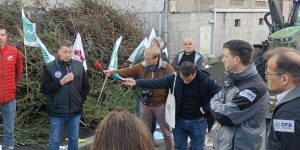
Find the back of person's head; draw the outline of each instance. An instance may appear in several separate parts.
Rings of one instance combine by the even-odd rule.
[[[252,61],[254,47],[249,43],[245,41],[241,40],[231,40],[225,43],[224,42],[223,48],[227,48],[232,56],[237,56],[239,57],[241,62],[244,66],[249,65]]]
[[[160,49],[163,49],[164,45],[164,41],[159,37],[154,37],[151,39],[151,43],[149,44],[152,44],[154,42],[158,44]]]
[[[152,56],[152,58],[160,58],[160,56],[161,52],[159,48],[155,47],[148,47],[150,48],[146,48],[144,52],[144,54]]]
[[[183,62],[179,68],[179,71],[183,77],[187,77],[194,74],[195,72],[195,65],[192,63],[188,61],[184,61],[186,62]]]
[[[113,112],[106,116],[100,123],[96,132],[95,138],[91,148],[91,150],[153,150],[153,144],[151,135],[148,129],[144,123],[140,119],[128,112]]]
[[[280,74],[286,74],[290,77],[293,84],[296,85],[300,85],[300,70],[299,72],[300,64],[300,52],[292,48],[284,47],[279,47],[271,50],[270,50],[263,54],[263,57],[265,61],[267,61],[272,58],[276,59],[275,60],[275,71]]]

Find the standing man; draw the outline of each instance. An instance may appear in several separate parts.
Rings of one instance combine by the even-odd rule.
[[[275,94],[279,94],[277,96],[278,103],[273,112],[271,125],[267,135],[266,146],[266,150],[295,150],[300,148],[300,96],[300,74],[299,70],[300,66],[300,56],[299,52],[293,49],[281,47],[269,51],[264,54],[264,58],[267,62],[267,68],[265,74],[267,79],[269,91]]]
[[[5,26],[0,24],[0,63],[1,61],[0,70],[1,77],[0,82],[0,89],[1,93],[0,100],[0,108],[2,115],[3,122],[4,138],[4,142],[6,150],[13,150],[15,145],[14,130],[14,124],[16,108],[16,99],[15,101],[16,93],[16,86],[18,81],[20,81],[22,74],[22,55],[20,51],[14,47],[6,44],[8,34]]]
[[[161,52],[160,56],[162,60],[168,63],[169,63],[167,55],[165,52],[162,52],[164,45],[164,41],[159,37],[153,37],[151,40],[150,47],[158,48]],[[136,97],[136,115],[139,117],[141,117],[140,110],[140,98],[141,100],[139,93],[138,95],[139,91],[140,90],[134,89],[134,93]],[[141,63],[143,60],[144,62],[144,50],[141,55],[136,56],[136,57],[133,63],[132,61],[132,66]],[[154,116],[151,132],[153,136],[154,131],[155,133],[156,125],[156,120]],[[135,78],[137,78],[136,76]]]
[[[207,75],[200,71],[196,70],[194,64],[190,62],[184,62],[179,68],[179,72],[177,72],[176,81],[174,89],[174,95],[176,104],[175,121],[175,128],[173,132],[176,150],[187,150],[187,138],[190,137],[192,144],[192,150],[204,150],[204,145],[205,137],[207,126],[209,126],[209,131],[214,123],[206,119],[210,118],[209,101],[220,89],[219,85],[217,85],[215,81],[209,78]],[[155,89],[160,88],[168,88],[173,89],[175,77],[174,73],[161,78],[157,80],[142,80],[140,79],[135,81],[134,79],[126,78],[124,84],[144,88],[151,88]]]
[[[163,52],[164,48],[164,41],[159,37],[153,37],[150,44],[150,47],[156,47],[160,49],[161,53],[161,58],[162,60],[167,62],[169,63],[168,57],[166,53],[167,52]]]
[[[183,62],[188,61],[194,64],[195,65],[197,70],[203,70],[204,68],[204,59],[202,55],[198,52],[196,52],[195,47],[195,41],[190,37],[186,37],[185,39],[184,37],[183,43],[184,51],[180,51],[175,57],[172,62],[172,65],[176,71],[177,71]]]
[[[252,62],[253,46],[247,42],[240,40],[231,40],[223,44],[224,54],[222,61],[226,72],[226,76],[229,80],[225,84],[223,89],[211,99],[211,105],[212,113],[219,124],[218,125],[214,133],[213,148],[217,150],[234,150],[238,149],[253,150],[265,149],[263,143],[266,126],[265,118],[267,113],[269,95],[267,88],[262,79],[258,74],[255,66]]]
[[[174,144],[170,127],[167,124],[165,118],[165,111],[164,111],[167,95],[167,89],[163,88],[157,89],[149,89],[145,88],[140,90],[142,99],[141,118],[151,132],[153,118],[155,117],[158,122],[164,138],[166,150],[173,150]],[[160,55],[161,53],[159,49],[155,47],[149,47],[144,52],[144,61],[138,64],[128,68],[120,69],[112,71],[106,71],[106,75],[109,76],[114,73],[118,73],[121,77],[136,77],[146,79],[159,79],[165,75],[170,74],[174,72],[174,70],[172,66],[166,62],[161,60]]]
[[[58,150],[59,148],[62,133],[65,125],[67,126],[68,136],[68,150],[78,150],[79,125],[80,121],[80,116],[82,112],[84,102],[89,92],[89,83],[83,66],[81,62],[73,59],[72,58],[73,51],[72,50],[73,43],[69,41],[63,41],[63,42],[58,51],[58,59],[55,60],[45,65],[44,70],[41,87],[41,91],[47,98],[47,110],[50,117],[51,125],[51,131],[48,150]]]

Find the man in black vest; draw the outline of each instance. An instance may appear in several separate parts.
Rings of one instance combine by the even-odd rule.
[[[78,148],[79,125],[80,121],[80,116],[82,112],[83,104],[89,92],[89,83],[83,66],[81,62],[73,59],[72,58],[73,53],[72,48],[72,42],[68,41],[64,41],[58,51],[58,59],[55,60],[45,65],[44,72],[42,80],[41,89],[42,94],[47,97],[47,110],[50,117],[51,125],[51,132],[48,150],[58,150],[59,148],[61,136],[63,132],[64,125],[67,125],[68,137],[68,150],[77,150]]]

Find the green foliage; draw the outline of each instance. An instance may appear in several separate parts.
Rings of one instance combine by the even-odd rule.
[[[93,129],[103,117],[113,110],[127,110],[133,112],[135,103],[132,93],[130,88],[122,87],[118,84],[114,83],[111,79],[108,79],[102,95],[98,102],[98,98],[105,78],[93,69],[93,63],[99,59],[107,68],[112,51],[113,46],[118,37],[123,35],[123,40],[119,52],[119,68],[121,68],[128,57],[144,36],[139,26],[134,23],[139,22],[133,14],[129,12],[120,12],[105,4],[97,2],[93,0],[80,0],[70,8],[61,4],[56,4],[60,7],[50,7],[37,3],[33,6],[28,7],[24,7],[25,14],[32,22],[36,23],[38,35],[49,51],[55,57],[61,40],[68,39],[74,42],[77,32],[80,32],[82,40],[88,67],[87,73],[90,83],[91,91],[84,105],[84,112],[82,118],[83,123]],[[20,49],[23,55],[24,67],[23,76],[17,87],[17,95],[16,132],[17,144],[22,145],[47,145],[50,125],[46,110],[46,99],[40,92],[40,82],[43,71],[44,62],[39,48],[28,47],[24,48],[22,36],[22,30],[21,9],[23,5],[19,0],[13,0],[0,5],[0,22],[5,24],[9,33],[9,43]]]

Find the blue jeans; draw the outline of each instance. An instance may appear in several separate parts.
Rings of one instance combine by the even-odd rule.
[[[10,102],[3,105],[0,105],[0,109],[2,113],[3,124],[4,136],[4,143],[6,147],[11,147],[13,148],[15,144],[14,131],[14,123],[16,108],[16,101],[15,99],[11,101]]]
[[[173,130],[173,134],[175,145],[176,150],[187,150],[187,138],[190,137],[192,145],[192,150],[204,150],[204,147],[205,137],[207,126],[206,119],[203,117],[195,120],[180,119],[176,119],[175,129]]]
[[[141,106],[140,102],[141,102],[140,98],[136,98],[136,111],[135,109],[136,113],[136,116],[139,118],[141,118],[141,114],[140,109],[141,111],[140,104]]]
[[[68,135],[68,150],[78,150],[78,143],[79,131],[80,115],[76,116],[70,117],[60,117],[50,116],[51,126],[51,130],[49,144],[48,150],[59,150],[59,147],[62,133],[63,133],[64,126],[66,123]]]
[[[153,118],[151,127],[151,131],[152,137],[156,129],[156,124],[157,122],[155,116],[153,116]]]

